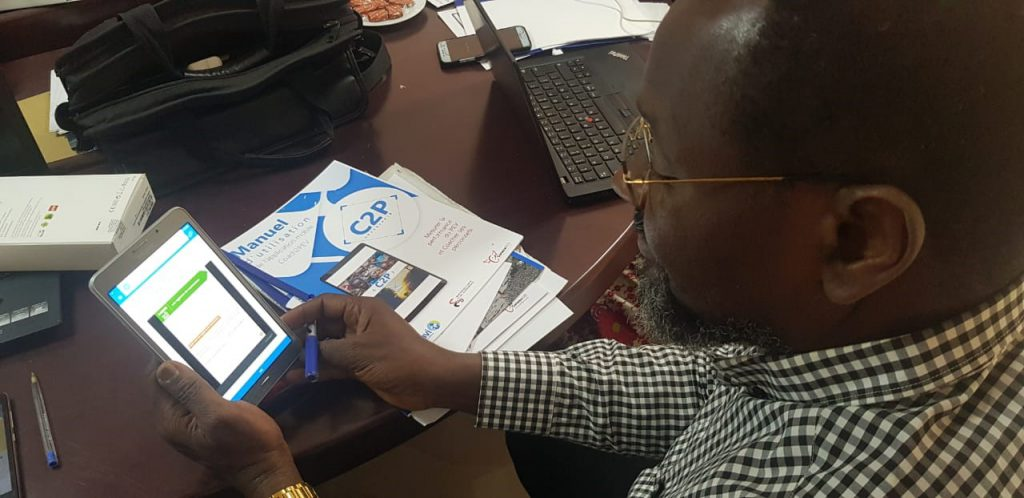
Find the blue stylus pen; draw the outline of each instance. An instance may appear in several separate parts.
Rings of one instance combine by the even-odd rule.
[[[55,445],[43,395],[36,375],[33,371],[31,374],[31,385],[34,404],[42,438],[48,467],[55,470],[60,465]]]
[[[314,383],[318,378],[318,356],[319,352],[317,330],[317,326],[315,322],[309,326],[309,332],[306,337],[305,342],[305,375],[307,380]]]

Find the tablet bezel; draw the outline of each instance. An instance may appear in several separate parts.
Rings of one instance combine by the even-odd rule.
[[[245,290],[251,294],[273,319],[276,326],[291,338],[291,342],[241,399],[254,404],[259,403],[277,382],[290,368],[301,353],[301,338],[287,327],[280,319],[276,310],[254,289],[252,285],[225,256],[219,247],[189,214],[184,208],[176,207],[170,210],[149,227],[135,242],[94,274],[89,283],[90,291],[161,360],[169,360],[168,355],[150,339],[144,330],[109,296],[108,291],[116,287],[137,267],[179,231],[186,224],[190,224],[196,231],[199,237],[242,284]]]

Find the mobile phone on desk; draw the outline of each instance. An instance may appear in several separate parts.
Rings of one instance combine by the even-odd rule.
[[[14,429],[13,413],[10,401],[6,393],[0,393],[0,421],[3,431],[0,435],[0,498],[19,498],[23,497],[19,478],[18,457],[16,449],[16,440]]]
[[[438,54],[442,67],[450,67],[478,60],[484,56],[485,52],[476,35],[470,35],[441,41],[437,45]],[[526,30],[523,26],[515,26],[498,30],[498,34],[502,44],[514,55],[525,53],[531,49],[531,42]]]
[[[173,208],[157,221],[132,245],[96,273],[90,282],[90,290],[161,359],[178,361],[191,367],[225,399],[247,401],[257,405],[299,356],[302,342],[291,335],[287,327],[184,209]]]

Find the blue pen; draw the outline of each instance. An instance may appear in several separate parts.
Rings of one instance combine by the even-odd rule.
[[[261,291],[276,304],[284,308],[293,296],[278,289],[256,277],[242,271],[243,274]]]
[[[31,385],[33,398],[37,419],[42,437],[48,468],[55,469],[60,465],[52,432],[42,392],[36,375],[33,371],[31,374]]]
[[[313,382],[318,381],[318,357],[319,351],[316,321],[309,326],[309,332],[306,337],[305,342],[305,376],[308,381]]]
[[[304,301],[312,299],[314,296],[299,289],[281,280],[270,275],[256,267],[248,263],[237,256],[227,251],[223,251],[229,260],[233,263],[242,271],[251,277],[258,279]]]

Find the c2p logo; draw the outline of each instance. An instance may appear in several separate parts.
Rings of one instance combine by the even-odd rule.
[[[369,210],[361,214],[350,226],[350,230],[357,235],[365,235],[370,232],[373,228],[381,223],[389,213],[388,208],[388,203],[384,200],[378,200],[371,205]]]
[[[391,281],[392,277],[391,272],[387,272],[372,282],[373,285],[378,288],[383,288],[387,283]]]

